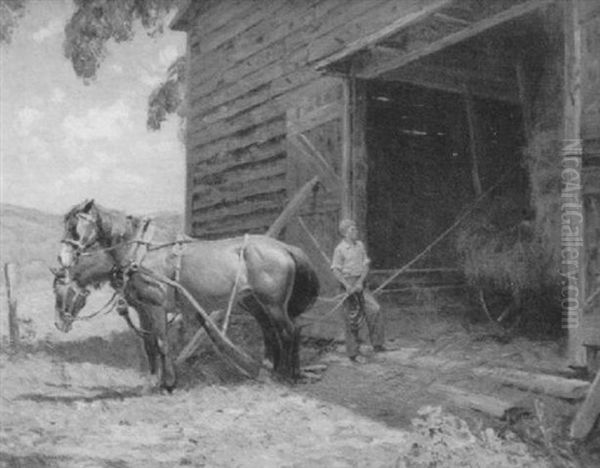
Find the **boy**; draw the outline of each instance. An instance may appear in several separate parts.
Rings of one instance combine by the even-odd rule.
[[[375,352],[384,352],[384,336],[383,323],[378,307],[365,307],[365,280],[369,270],[370,261],[362,242],[358,240],[358,232],[355,222],[348,219],[340,221],[339,230],[343,238],[334,251],[331,268],[336,278],[340,283],[348,296],[344,303],[344,314],[346,349],[348,357],[354,362],[363,362],[365,358],[359,357],[359,332],[362,322],[366,319],[370,340]]]

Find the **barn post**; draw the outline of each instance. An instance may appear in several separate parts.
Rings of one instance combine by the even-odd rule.
[[[193,56],[192,51],[192,35],[190,31],[186,35],[186,52],[185,86],[183,102],[185,120],[184,125],[185,139],[185,169],[186,167],[185,180],[184,209],[184,233],[190,237],[198,234],[194,232],[193,225],[193,199],[194,179],[193,181],[194,166],[191,162],[190,154],[192,153],[192,148],[189,135],[191,131],[192,124],[190,120],[192,104],[191,102],[192,80],[192,60]],[[182,4],[178,14],[182,14],[187,9],[188,5]]]
[[[341,183],[341,219],[352,218],[354,217],[351,200],[351,186],[352,138],[352,99],[354,84],[354,80],[353,76],[343,77],[343,90],[342,137]]]
[[[585,351],[583,345],[582,307],[585,300],[585,248],[583,244],[584,220],[582,202],[582,157],[583,149],[581,137],[581,119],[582,109],[581,88],[582,48],[579,6],[579,0],[570,0],[564,3],[564,77],[563,100],[563,135],[561,161],[562,166],[561,183],[561,273],[564,281],[561,293],[563,317],[562,326],[568,330],[568,356],[572,365],[581,366],[585,365]]]
[[[349,84],[347,99],[349,103],[347,113],[349,124],[348,144],[349,148],[348,175],[349,209],[352,217],[356,223],[360,233],[366,239],[367,231],[367,222],[366,218],[367,210],[367,181],[368,163],[365,134],[366,128],[366,89],[364,81],[357,79],[353,72],[344,79]]]

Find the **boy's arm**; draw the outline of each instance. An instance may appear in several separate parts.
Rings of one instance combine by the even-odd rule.
[[[339,245],[334,251],[331,268],[333,274],[338,281],[342,284],[346,291],[350,291],[352,287],[342,273],[341,269],[343,262],[343,256],[340,250]]]
[[[350,292],[353,286],[351,285],[343,275],[340,270],[334,267],[333,266],[332,271],[335,277],[343,286],[347,292]]]
[[[361,275],[358,279],[356,283],[355,288],[358,288],[359,292],[363,290],[365,281],[367,276],[369,272],[370,260],[367,255],[366,250],[364,247],[364,244],[360,243],[363,250],[365,260],[364,261],[363,271]]]

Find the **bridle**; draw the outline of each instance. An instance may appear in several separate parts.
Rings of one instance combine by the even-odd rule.
[[[60,313],[63,320],[70,324],[77,320],[87,320],[104,312],[108,313],[114,309],[123,317],[136,334],[142,338],[152,334],[152,332],[138,328],[132,323],[128,313],[127,302],[124,296],[124,290],[130,273],[137,270],[138,266],[134,260],[129,260],[125,266],[115,264],[111,272],[112,278],[110,282],[115,292],[105,305],[97,311],[83,317],[78,317],[73,313],[76,305],[81,297],[86,298],[91,293],[88,289],[79,285],[76,280],[71,277],[70,270],[76,263],[80,257],[114,250],[127,245],[140,244],[148,246],[150,243],[143,240],[124,241],[108,247],[102,247],[97,244],[101,244],[95,219],[88,213],[76,213],[78,223],[74,230],[80,239],[75,239],[66,236],[61,240],[62,244],[70,247],[68,263],[64,261],[67,254],[63,252],[59,256],[59,261],[65,279],[60,278],[58,273],[54,273],[58,279],[67,290],[65,294],[65,299],[70,291],[75,294],[67,311],[64,302]],[[86,227],[84,234],[80,233],[79,224],[82,220]]]
[[[74,310],[75,306],[79,303],[80,298],[86,299],[90,292],[88,289],[79,285],[76,280],[72,279],[65,269],[65,280],[62,279],[57,276],[55,281],[63,283],[60,285],[67,288],[62,304],[61,317],[64,321],[70,324],[78,319]],[[74,296],[70,300],[70,304],[67,309],[66,302],[69,292],[73,292]]]

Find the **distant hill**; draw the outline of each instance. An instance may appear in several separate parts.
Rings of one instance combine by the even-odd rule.
[[[50,214],[39,210],[17,206],[9,204],[0,203],[0,262],[2,266],[7,262],[18,262],[22,267],[24,276],[32,279],[48,273],[47,266],[56,266],[56,259],[60,246],[60,240],[63,234],[62,215]],[[172,236],[183,231],[183,215],[173,212],[161,212],[147,215],[152,218],[160,231]],[[3,274],[0,282],[4,281]]]

